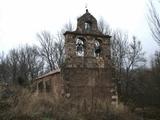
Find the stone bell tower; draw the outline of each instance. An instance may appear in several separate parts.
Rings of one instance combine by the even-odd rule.
[[[65,39],[65,48],[66,58],[65,63],[62,69],[63,78],[64,82],[64,89],[67,98],[77,102],[75,103],[80,103],[80,105],[86,104],[89,106],[93,107],[96,103],[101,102],[105,102],[114,103],[113,97],[116,92],[115,91],[112,79],[112,70],[111,62],[110,57],[111,59],[110,50],[110,40],[111,36],[107,35],[103,35],[99,30],[97,25],[97,21],[86,9],[86,13],[77,19],[77,27],[75,31],[67,31],[64,33]]]

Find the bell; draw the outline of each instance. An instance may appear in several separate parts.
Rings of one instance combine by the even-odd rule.
[[[78,52],[82,52],[83,51],[83,47],[81,46],[77,46],[77,50]]]
[[[101,52],[101,50],[99,46],[95,48],[95,53],[97,54]]]

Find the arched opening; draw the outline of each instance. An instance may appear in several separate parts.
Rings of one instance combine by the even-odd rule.
[[[101,52],[101,48],[99,40],[95,40],[94,45],[94,55],[95,57],[99,57]]]
[[[90,30],[91,32],[91,22],[85,22],[85,31],[89,32]]]
[[[80,38],[77,38],[76,41],[76,55],[79,56],[84,56],[84,39]]]

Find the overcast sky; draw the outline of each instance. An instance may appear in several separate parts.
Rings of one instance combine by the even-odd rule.
[[[26,43],[31,44],[35,44],[37,39],[36,37],[36,33],[45,30],[49,31],[53,34],[55,34],[63,28],[64,24],[68,23],[70,20],[75,26],[77,21],[77,17],[78,17],[85,13],[85,5],[87,4],[90,13],[98,19],[103,18],[111,27],[115,29],[117,28],[129,33],[131,35],[135,35],[142,43],[144,49],[147,53],[148,58],[152,54],[158,49],[157,45],[152,38],[149,30],[146,18],[147,12],[147,0],[0,0],[0,51],[7,51],[12,48],[17,47]]]

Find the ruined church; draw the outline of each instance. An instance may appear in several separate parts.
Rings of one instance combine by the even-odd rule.
[[[63,98],[65,99],[69,99],[74,102],[78,104],[95,104],[99,102],[107,102],[111,104],[116,105],[118,100],[116,89],[113,80],[114,77],[112,73],[111,55],[110,44],[110,40],[111,36],[105,35],[99,31],[96,18],[89,13],[87,8],[86,11],[82,16],[77,19],[77,27],[75,31],[67,31],[64,33],[65,39],[65,52],[66,56],[65,61],[61,69],[62,70],[58,70],[52,71],[44,75],[38,77],[34,82],[35,89],[37,94],[44,93],[49,94],[53,96],[57,99]]]

